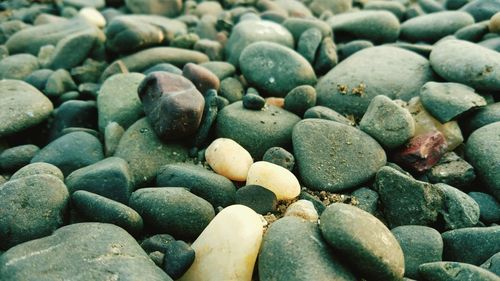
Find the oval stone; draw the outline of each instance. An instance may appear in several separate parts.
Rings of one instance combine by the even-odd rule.
[[[241,54],[239,61],[240,68],[244,76],[250,84],[270,95],[274,96],[283,97],[294,88],[301,85],[314,85],[316,82],[316,76],[312,67],[306,59],[292,49],[288,48],[276,43],[268,42],[258,42],[252,44],[245,48]]]
[[[229,179],[237,181],[244,181],[247,179],[247,175],[251,165],[253,164],[253,160],[250,154],[240,145],[232,139],[224,138],[218,138],[211,143],[206,149],[205,154],[206,161],[215,172],[228,178]]]
[[[403,277],[404,271],[404,259],[403,252],[398,242],[394,236],[386,226],[382,222],[372,215],[356,207],[350,205],[339,203],[334,203],[325,209],[320,218],[321,223],[320,228],[324,238],[333,248],[343,255],[345,255],[352,265],[365,277],[380,280],[399,280]]]
[[[375,174],[386,162],[386,156],[382,147],[367,134],[353,127],[329,120],[313,119],[306,119],[299,122],[294,128],[292,137],[295,155],[301,179],[305,185],[316,190],[339,191],[357,186],[372,178]]]
[[[278,200],[288,200],[297,197],[300,193],[301,188],[298,179],[288,169],[272,163],[264,161],[260,161],[253,164],[249,169],[246,184],[249,185],[260,185],[274,192]]]

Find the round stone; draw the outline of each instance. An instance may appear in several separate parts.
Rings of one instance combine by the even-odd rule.
[[[231,180],[240,181],[244,181],[247,179],[247,175],[251,165],[253,164],[253,160],[250,154],[240,145],[232,139],[224,138],[218,138],[209,145],[205,151],[205,159],[212,169],[217,173],[226,177]]]
[[[299,195],[301,189],[300,184],[296,177],[288,170],[282,167],[272,163],[264,161],[258,161],[260,162],[253,163],[248,172],[246,183],[248,185],[260,185],[274,192],[278,200],[286,200],[293,199]]]

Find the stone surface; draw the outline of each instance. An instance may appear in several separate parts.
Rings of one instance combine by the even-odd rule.
[[[53,140],[61,136],[64,129],[74,127],[93,129],[97,129],[98,110],[97,109],[96,102],[92,100],[88,101],[76,100],[68,100],[60,105],[54,112],[52,121],[50,128],[49,139]]]
[[[205,154],[206,161],[215,172],[231,180],[240,181],[244,181],[247,179],[248,171],[253,163],[253,160],[248,151],[232,139],[224,138],[218,138],[211,143],[206,149]]]
[[[357,186],[371,179],[375,174],[386,162],[385,152],[377,142],[365,133],[352,127],[334,121],[315,119],[305,119],[297,124],[294,128],[292,137],[295,155],[300,175],[304,185],[312,189],[336,192]]]
[[[351,197],[352,195],[358,203],[359,204],[355,205],[357,207],[373,215],[375,215],[377,211],[379,200],[379,196],[377,192],[368,188],[364,187],[357,189],[351,193]]]
[[[330,108],[322,106],[314,106],[306,111],[304,114],[304,119],[311,118],[315,118],[328,120],[338,122],[347,125],[351,126],[354,125],[354,121],[347,118],[346,117]]]
[[[500,102],[489,104],[488,105],[475,111],[467,120],[464,120],[465,124],[462,125],[463,130],[466,132],[472,132],[477,129],[483,126],[496,122],[500,122]]]
[[[273,223],[266,232],[264,237],[259,256],[258,265],[259,277],[261,281],[290,281],[313,280],[323,281],[330,280],[356,280],[353,274],[342,263],[340,257],[335,255],[323,238],[317,224],[309,222],[296,217],[284,217]],[[301,260],[301,266],[296,265],[297,260]]]
[[[140,214],[144,221],[145,227],[149,228],[156,233],[165,233],[170,234],[177,238],[186,239],[190,241],[194,240],[205,228],[214,217],[215,214],[214,209],[210,203],[183,188],[167,187],[165,188],[142,188],[132,193],[129,205]]]
[[[488,194],[480,192],[471,192],[467,194],[479,205],[480,213],[480,221],[487,223],[491,223],[500,222],[500,204],[495,198]]]
[[[366,278],[378,278],[386,280],[397,280],[402,278],[405,270],[403,252],[395,237],[390,231],[382,222],[372,215],[360,209],[350,205],[339,203],[334,203],[326,208],[320,218],[321,222],[320,227],[322,235],[329,245],[339,253],[345,256],[350,263],[360,274]]]
[[[206,200],[212,204],[214,208],[221,207],[226,207],[234,203],[236,190],[234,184],[227,178],[210,171],[200,166],[192,164],[179,163],[162,166],[159,170],[156,179],[157,186],[170,187],[183,187],[188,188],[190,192]]]
[[[287,169],[290,171],[293,171],[295,160],[293,154],[280,147],[271,147],[271,148],[267,150],[263,156],[263,161],[265,161],[278,165]]]
[[[302,33],[297,43],[297,52],[303,56],[309,63],[313,63],[315,58],[316,52],[321,43],[323,38],[320,30],[316,28],[310,28]]]
[[[50,236],[25,243],[11,249],[0,257],[0,275],[12,281],[21,281],[38,279],[42,275],[48,280],[66,279],[79,280],[114,280],[137,281],[146,279],[153,281],[172,281],[168,276],[150,260],[134,239],[124,230],[111,224],[93,223],[80,223],[67,226],[57,230]]]
[[[2,137],[13,134],[38,124],[42,122],[48,118],[53,109],[51,101],[35,88],[27,83],[22,81],[10,80],[4,80],[0,81],[0,118],[2,121],[0,125],[0,137]]]
[[[143,105],[148,120],[159,137],[164,140],[181,139],[193,135],[200,125],[205,103],[202,95],[195,87],[192,82],[182,76],[165,72],[153,72],[144,79],[139,86],[138,93]]]
[[[175,238],[168,234],[156,234],[151,236],[144,239],[140,244],[141,247],[149,254],[154,252],[158,252],[165,253],[168,247],[168,243],[175,241]]]
[[[415,180],[410,176],[386,165],[378,171],[375,179],[376,185],[376,189],[379,194],[383,212],[388,224],[391,228],[403,225],[432,225],[437,221],[439,212],[442,210],[444,202],[444,195],[440,189],[428,183]]]
[[[500,253],[497,253],[491,257],[484,263],[480,267],[488,270],[496,274],[496,275],[500,275]]]
[[[0,249],[5,250],[24,242],[49,235],[55,230],[64,224],[68,206],[69,196],[66,187],[62,181],[55,177],[50,175],[34,175],[24,177],[10,181],[0,186]],[[0,273],[2,266],[0,261]]]
[[[465,188],[474,180],[476,176],[473,167],[468,163],[453,152],[449,152],[444,154],[437,164],[432,167],[426,174],[427,177],[431,183],[443,183],[459,188]]]
[[[486,261],[491,256],[500,251],[500,226],[493,226],[489,227],[475,227],[452,230],[442,233],[442,236],[444,244],[443,259],[449,261],[453,261],[467,263],[475,265],[479,265]]]
[[[465,149],[466,154],[466,158],[470,164],[474,167],[476,172],[480,179],[484,182],[486,187],[497,200],[500,200],[500,173],[498,173],[500,166],[500,122],[496,122],[482,127],[472,133],[467,141]]]
[[[178,0],[170,0],[166,1],[160,0],[149,0],[145,1],[139,0],[125,0],[126,7],[131,10],[135,14],[153,14],[162,15],[166,17],[175,17],[179,15],[182,10],[183,5],[182,1]]]
[[[311,222],[317,222],[319,218],[318,212],[316,210],[313,203],[311,201],[303,199],[301,199],[297,201],[288,206],[288,207],[284,215],[285,217],[288,216],[298,217]]]
[[[177,279],[183,275],[187,271],[194,261],[195,257],[195,252],[189,245],[182,241],[173,241],[168,243],[166,248],[164,257],[163,262],[163,268],[166,273],[172,278]]]
[[[491,90],[496,91],[500,90],[500,55],[499,53],[473,43],[461,40],[444,40],[435,45],[430,55],[430,62],[434,71],[449,82],[456,82],[465,84],[479,90]]]
[[[52,98],[56,98],[69,91],[76,90],[77,87],[70,74],[66,69],[60,69],[53,72],[48,78],[45,85],[44,92],[48,97]]]
[[[450,280],[475,280],[494,281],[499,279],[498,276],[486,270],[476,266],[464,263],[450,262],[435,262],[433,263],[428,263],[424,264],[419,267],[419,271],[423,277],[429,280],[441,281]]]
[[[64,181],[64,176],[61,171],[60,169],[53,165],[48,163],[38,162],[40,163],[35,163],[29,164],[20,169],[11,176],[10,180],[20,179],[21,178],[29,176],[45,174],[46,175],[50,175],[54,176],[62,181]]]
[[[144,115],[144,111],[138,95],[138,89],[139,85],[145,76],[143,74],[135,73],[130,73],[126,74],[117,74],[105,80],[100,89],[97,98],[97,102],[99,122],[99,129],[102,133],[110,122],[116,122],[125,129],[129,127]]]
[[[268,189],[274,192],[278,200],[289,200],[295,198],[300,194],[301,186],[295,175],[285,168],[269,162],[264,161],[260,161],[252,164],[249,169],[246,181],[246,185],[259,185]]]
[[[0,169],[7,171],[15,171],[21,168],[30,163],[30,161],[35,154],[40,150],[36,145],[26,144],[28,145],[23,145],[14,147],[7,149],[0,153]]]
[[[261,110],[264,106],[266,102],[264,98],[261,96],[257,94],[252,93],[248,93],[243,96],[242,102],[244,108],[252,110]]]
[[[213,73],[209,70],[201,66],[191,63],[187,63],[183,69],[183,76],[190,80],[204,96],[209,89],[219,90],[220,85],[220,81],[218,77]]]
[[[386,46],[367,48],[355,53],[340,63],[326,74],[316,85],[317,97],[317,104],[331,108],[342,114],[352,114],[358,117],[362,117],[372,98],[378,95],[385,95],[392,99],[398,99],[407,100],[419,94],[421,86],[433,79],[433,73],[427,60],[416,53],[398,48]],[[365,63],[370,60],[370,64]]]
[[[285,103],[284,108],[298,115],[299,116],[303,116],[305,112],[316,104],[316,91],[312,86],[308,85],[302,85],[293,89],[285,95]]]
[[[183,276],[177,280],[184,281],[194,281],[203,280],[212,281],[237,279],[244,281],[250,281],[261,243],[263,230],[261,218],[254,211],[247,207],[242,205],[232,205],[222,210],[209,224],[191,246],[195,252],[196,256],[193,264]]]
[[[250,84],[272,96],[284,97],[289,91],[298,86],[303,85],[314,85],[317,79],[313,69],[307,60],[292,49],[273,42],[256,42],[246,47],[242,52],[239,59],[239,66],[244,76]]]
[[[34,56],[30,54],[18,54],[16,55],[12,55],[0,60],[0,79],[8,79],[23,80],[29,76],[33,71],[38,70],[39,66],[38,59]]]
[[[247,185],[238,189],[235,196],[235,203],[247,206],[256,212],[263,215],[267,214],[268,212],[272,212],[276,210],[277,202],[277,198],[275,194],[270,190],[264,187],[257,185]]]
[[[479,222],[480,210],[479,206],[471,197],[454,187],[446,184],[439,183],[434,185],[444,193],[444,206],[441,212],[444,220],[444,227],[448,230],[475,226]]]

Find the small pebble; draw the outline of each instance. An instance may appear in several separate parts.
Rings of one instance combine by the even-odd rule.
[[[264,154],[262,160],[265,161],[281,166],[285,168],[290,171],[292,171],[294,167],[295,163],[295,159],[293,155],[289,152],[283,148],[279,147],[270,147]]]
[[[215,172],[226,177],[231,180],[240,181],[245,181],[247,177],[250,168],[253,163],[253,160],[250,154],[240,145],[232,139],[220,138],[213,141],[206,149],[205,154],[206,161]]]
[[[285,216],[293,216],[301,218],[307,221],[313,222],[317,222],[319,218],[319,216],[312,202],[311,202],[307,200],[299,200],[289,205],[284,215]]]
[[[246,185],[260,185],[274,192],[278,200],[287,200],[296,198],[300,193],[301,188],[300,184],[294,174],[293,174],[288,170],[282,167],[272,163],[264,161],[260,161],[252,164],[249,169],[246,181]]]
[[[263,108],[266,102],[264,98],[257,94],[249,93],[247,93],[247,94],[243,96],[242,103],[243,101],[243,105],[246,109],[255,110],[259,110]]]

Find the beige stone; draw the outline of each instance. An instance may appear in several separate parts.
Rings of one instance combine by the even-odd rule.
[[[99,11],[92,7],[83,7],[79,12],[80,17],[82,17],[99,28],[104,28],[106,24],[106,21],[104,17]]]
[[[319,216],[311,201],[307,200],[298,200],[290,205],[287,209],[284,215],[285,216],[293,216],[297,217],[313,222],[317,222],[319,218]]]
[[[253,164],[248,172],[248,175],[246,184],[249,185],[253,184],[262,186],[274,192],[278,200],[286,200],[296,198],[300,193],[300,184],[295,175],[288,170],[278,165],[264,161],[260,161]]]
[[[489,24],[489,28],[490,32],[495,33],[500,33],[500,11],[498,12],[490,18]]]
[[[224,138],[220,138],[213,141],[206,149],[205,154],[206,161],[215,172],[228,178],[229,179],[237,181],[245,181],[250,167],[253,163],[253,160],[248,151],[232,139]]]
[[[263,229],[263,221],[260,216],[251,209],[242,205],[232,205],[222,210],[210,223],[192,245],[196,255],[194,262],[187,272],[178,281],[250,281],[262,239]]]

